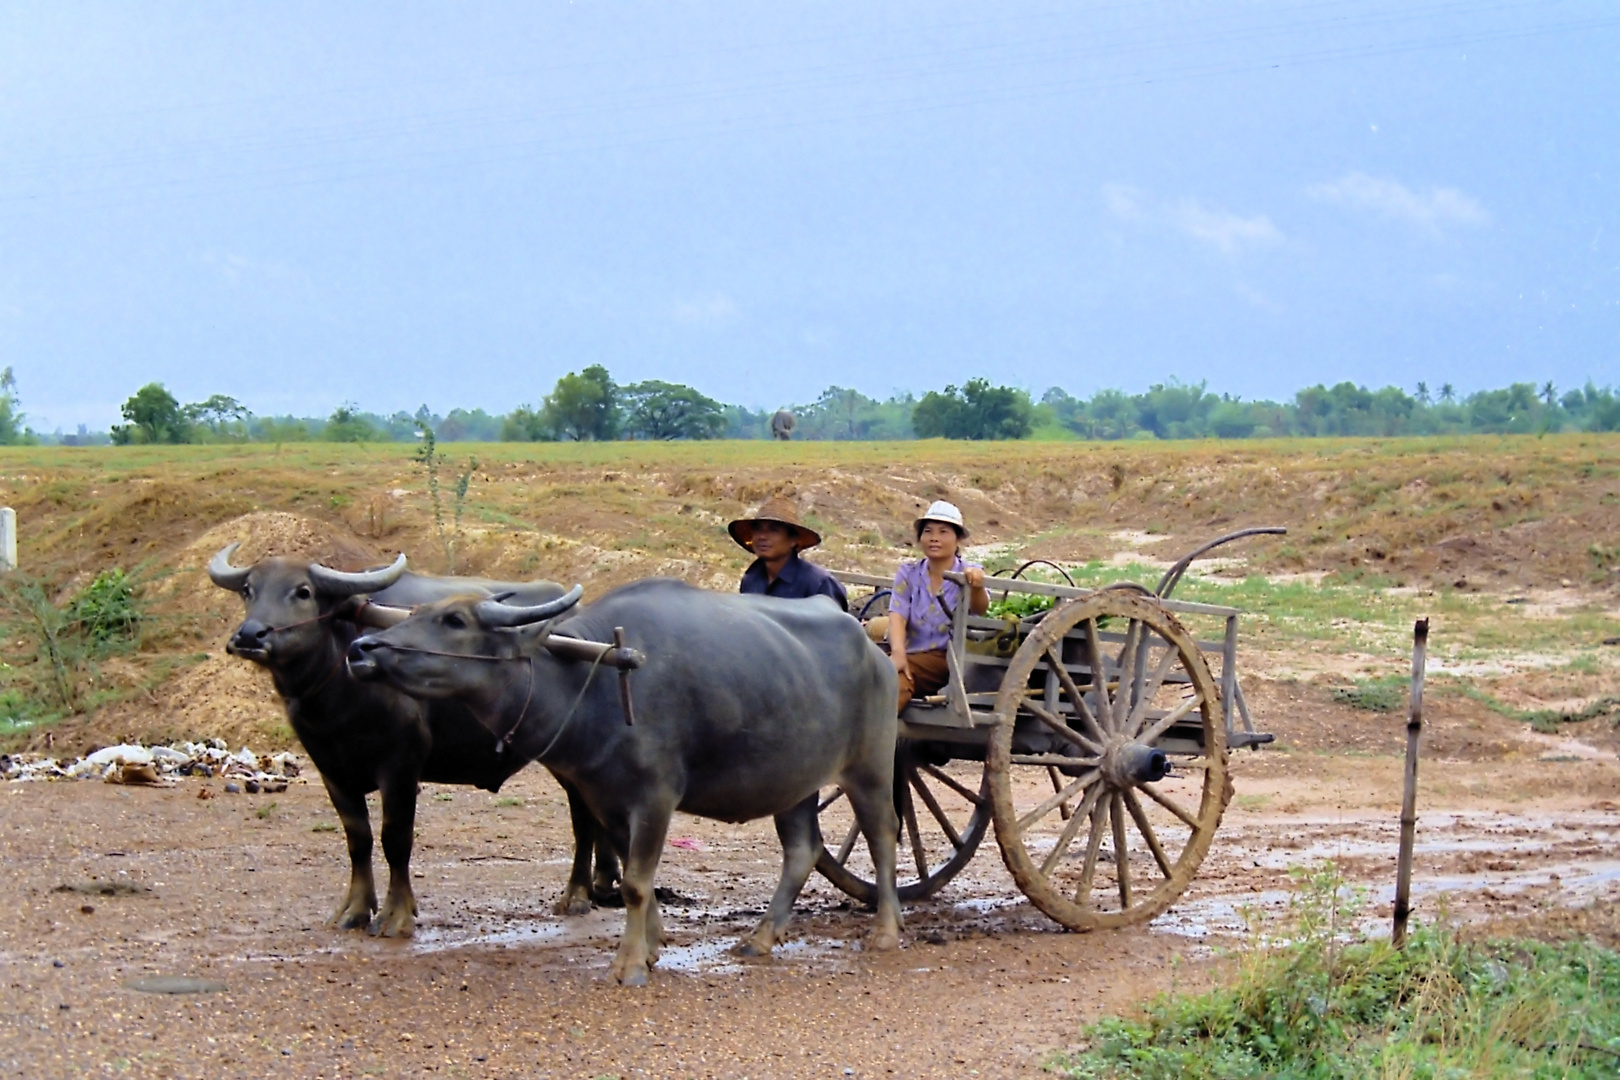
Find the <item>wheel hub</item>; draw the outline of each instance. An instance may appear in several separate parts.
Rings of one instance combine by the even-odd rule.
[[[1158,781],[1170,774],[1170,763],[1163,751],[1144,743],[1120,739],[1106,747],[1101,764],[1102,772],[1107,781],[1116,788],[1125,788]]]

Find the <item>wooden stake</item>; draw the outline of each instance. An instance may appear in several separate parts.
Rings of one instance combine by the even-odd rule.
[[[1416,802],[1420,737],[1422,725],[1422,698],[1426,660],[1428,618],[1416,620],[1414,628],[1414,641],[1406,754],[1397,881],[1394,905],[1392,940],[1396,948],[1404,948],[1410,905],[1410,886],[1416,818]]]

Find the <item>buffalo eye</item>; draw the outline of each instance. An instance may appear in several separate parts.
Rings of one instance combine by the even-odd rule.
[[[466,623],[463,617],[458,613],[453,612],[444,616],[442,621],[445,626],[455,629],[460,629],[465,628]]]
[[[251,600],[253,596],[253,590],[252,586],[248,585],[242,588],[241,593],[244,600]]]
[[[295,598],[299,600],[308,600],[313,596],[312,591],[308,585],[300,585],[295,591]]]

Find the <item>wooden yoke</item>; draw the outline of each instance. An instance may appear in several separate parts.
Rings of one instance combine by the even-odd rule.
[[[645,654],[633,648],[622,646],[622,632],[615,637],[620,639],[621,644],[608,644],[554,634],[547,636],[544,641],[544,647],[560,658],[605,664],[625,672],[639,668],[646,662]]]

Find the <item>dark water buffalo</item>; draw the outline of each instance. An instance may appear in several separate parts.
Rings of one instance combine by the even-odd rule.
[[[784,850],[782,875],[766,915],[740,948],[747,954],[766,954],[782,938],[795,900],[822,849],[816,814],[819,787],[836,782],[847,792],[876,862],[879,897],[869,948],[896,947],[901,922],[894,885],[896,830],[892,777],[896,733],[894,668],[854,621],[829,602],[707,592],[676,581],[653,579],[620,588],[575,615],[553,619],[554,608],[460,598],[436,602],[386,631],[357,638],[350,651],[350,670],[362,678],[379,677],[426,700],[478,702],[499,731],[515,726],[513,751],[534,757],[579,791],[622,855],[626,928],[610,971],[625,984],[643,985],[662,939],[653,879],[674,810],[735,823],[773,815]],[[559,638],[609,643],[620,626],[644,662],[629,678],[635,722],[627,724],[618,675],[609,665],[568,658]]]
[[[507,595],[515,602],[541,605],[562,595],[561,587],[552,582],[506,583],[473,578],[446,578],[407,573],[403,554],[389,569],[347,574],[304,560],[271,557],[246,568],[231,565],[234,543],[215,555],[208,568],[213,583],[243,596],[247,615],[228,642],[227,651],[269,669],[293,728],[321,775],[346,834],[351,863],[350,885],[330,924],[346,929],[368,926],[382,936],[411,936],[416,907],[408,873],[420,781],[470,785],[494,791],[533,758],[495,750],[495,740],[464,706],[422,702],[383,684],[357,682],[344,667],[345,650],[361,631],[354,621],[364,596],[394,611],[458,594]],[[576,793],[568,792],[576,842],[574,865],[558,913],[588,912],[592,891],[612,893],[617,860]],[[372,872],[372,835],[365,795],[381,790],[381,840],[391,879],[379,912]],[[598,849],[596,880],[592,882],[592,838]]]

